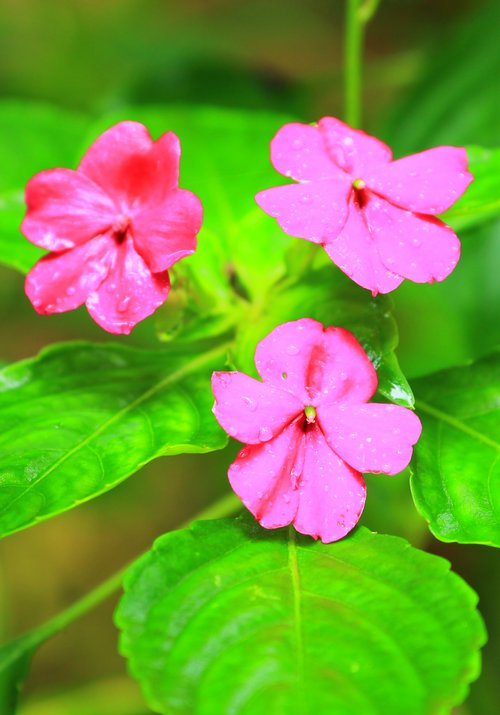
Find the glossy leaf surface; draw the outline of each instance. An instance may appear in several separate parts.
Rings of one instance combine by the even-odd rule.
[[[436,537],[444,541],[457,541],[463,543],[479,543],[500,546],[500,444],[498,440],[500,421],[500,353],[495,353],[470,365],[451,369],[414,381],[417,412],[423,423],[423,433],[415,448],[412,466],[414,472],[411,481],[415,503]]]
[[[155,457],[190,452],[205,452],[222,448],[226,442],[226,437],[211,414],[213,398],[210,388],[210,372],[224,365],[225,346],[209,349],[202,344],[170,348],[166,351],[144,351],[111,344],[97,345],[74,343],[47,348],[36,358],[11,365],[0,371],[0,536],[5,535],[31,525],[107,491]]]
[[[466,696],[467,684],[479,674],[478,648],[484,641],[484,631],[475,607],[476,595],[441,559],[412,548],[402,539],[374,534],[361,527],[342,541],[327,546],[287,530],[265,531],[248,517],[195,524],[190,529],[165,535],[130,569],[116,619],[122,631],[121,648],[153,711],[173,715],[204,715],[269,713],[349,715],[412,715],[445,714]]]

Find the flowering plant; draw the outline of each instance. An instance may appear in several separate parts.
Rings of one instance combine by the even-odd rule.
[[[498,150],[466,145],[448,124],[449,137],[413,143],[388,124],[380,132],[396,150],[362,130],[352,73],[370,3],[348,0],[346,54],[348,89],[346,120],[198,106],[130,106],[97,120],[33,103],[16,110],[0,102],[0,125],[9,123],[16,141],[0,139],[6,187],[0,186],[0,262],[24,274],[31,330],[53,330],[56,338],[35,357],[9,360],[0,370],[0,537],[36,539],[65,513],[80,535],[82,507],[151,464],[162,473],[144,471],[123,486],[125,509],[114,492],[109,525],[99,511],[96,558],[114,550],[134,528],[151,531],[154,545],[59,614],[0,645],[0,715],[13,715],[31,657],[40,645],[121,589],[114,617],[128,669],[152,712],[192,715],[312,714],[317,715],[446,715],[462,702],[480,671],[480,650],[487,639],[475,592],[442,556],[456,560],[454,544],[500,546],[498,466],[498,360],[488,330],[472,325],[484,311],[477,294],[489,291],[487,261],[480,264],[480,241],[498,215]],[[127,698],[99,705],[93,690],[90,715],[127,709]],[[476,318],[454,337],[452,316],[469,311]],[[66,712],[88,707],[77,691]],[[186,499],[190,495],[205,507],[194,518]],[[34,157],[29,137],[36,137],[45,150]],[[82,566],[68,527],[72,560]],[[10,169],[22,156],[22,170]],[[58,712],[53,702],[43,712]]]
[[[299,181],[299,185],[288,185],[264,191],[257,195],[257,202],[266,212],[275,217],[286,232],[323,245],[329,257],[354,281],[374,294],[391,292],[406,278],[418,282],[443,281],[458,263],[460,244],[454,232],[434,216],[448,210],[464,192],[474,177],[467,171],[467,157],[464,148],[439,147],[392,162],[392,152],[385,144],[361,131],[352,129],[337,119],[327,117],[320,120],[316,126],[289,123],[280,129],[271,143],[271,156],[273,164],[278,171]]]
[[[229,479],[235,491],[264,528],[275,528],[293,523],[297,530],[327,543],[341,538],[355,526],[361,514],[365,500],[365,485],[360,472],[382,472],[394,474],[403,470],[409,463],[413,446],[422,432],[419,420],[409,409],[400,406],[366,403],[376,391],[377,379],[373,366],[355,338],[345,330],[333,327],[326,328],[316,321],[305,318],[278,327],[257,346],[256,367],[263,379],[261,383],[238,372],[216,372],[211,380],[216,401],[214,413],[221,426],[231,435],[250,445],[241,451],[229,470]]]
[[[76,170],[54,169],[41,172],[29,181],[26,188],[27,211],[20,230],[36,245],[51,252],[37,263],[26,278],[26,293],[38,312],[44,314],[72,310],[85,303],[93,319],[106,330],[113,333],[129,333],[137,323],[147,317],[166,300],[170,287],[168,269],[179,260],[193,253],[202,219],[202,206],[191,192],[178,188],[180,145],[176,135],[169,131],[153,143],[144,125],[134,122],[122,122],[107,131],[90,147]]]

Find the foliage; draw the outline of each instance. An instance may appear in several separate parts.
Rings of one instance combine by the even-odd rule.
[[[476,648],[484,641],[484,630],[474,609],[475,596],[460,578],[449,572],[447,562],[412,548],[404,540],[373,534],[362,528],[336,544],[314,543],[290,529],[264,533],[250,518],[195,523],[189,531],[174,532],[161,537],[149,552],[131,568],[125,579],[125,593],[115,619],[122,631],[121,650],[130,660],[131,671],[141,683],[148,702],[155,712],[180,714],[259,713],[265,708],[274,713],[342,713],[346,715],[367,715],[378,711],[393,715],[444,712],[464,698],[467,682],[476,677],[479,664]]]
[[[1,453],[0,466],[2,473],[0,511],[0,535],[4,536],[73,507],[108,490],[155,457],[188,452],[205,452],[223,447],[227,440],[210,413],[212,399],[207,387],[211,373],[223,358],[225,346],[209,349],[200,344],[186,345],[166,351],[141,351],[120,346],[72,343],[48,348],[37,358],[9,366],[0,372]]]
[[[35,357],[0,366],[0,538],[32,526],[106,493],[151,461],[174,455],[222,450],[228,441],[212,416],[211,371],[234,368],[255,375],[254,354],[256,343],[279,323],[306,316],[353,331],[378,371],[378,398],[416,409],[424,427],[411,467],[411,490],[417,511],[402,499],[406,476],[369,478],[367,523],[336,544],[323,545],[287,530],[266,531],[247,516],[196,523],[190,528],[165,534],[125,572],[125,591],[116,614],[122,652],[154,712],[200,715],[255,712],[346,715],[374,714],[444,715],[461,702],[480,670],[480,649],[486,638],[475,594],[444,560],[423,551],[446,550],[446,542],[500,546],[498,459],[498,352],[492,354],[491,307],[492,246],[500,215],[499,187],[500,149],[494,147],[497,96],[490,78],[499,69],[493,28],[500,9],[490,2],[437,46],[415,87],[389,109],[379,131],[398,156],[439,144],[465,144],[475,183],[442,218],[461,236],[462,260],[446,284],[403,286],[392,296],[372,296],[334,268],[320,247],[289,237],[254,203],[254,194],[280,181],[269,160],[269,142],[281,125],[294,120],[291,101],[281,113],[197,105],[104,103],[92,116],[31,101],[0,101],[0,263],[24,275],[44,253],[21,236],[25,182],[36,172],[53,167],[75,167],[90,143],[105,129],[125,118],[144,122],[155,139],[169,129],[179,136],[182,148],[180,185],[198,194],[204,206],[204,221],[197,252],[173,269],[171,297],[149,323],[163,345],[146,348],[140,330],[129,343],[55,342]],[[47,640],[116,590],[124,580],[122,571],[55,618],[0,646],[0,712],[12,715],[34,651]],[[240,504],[227,496],[213,507],[213,517],[230,515]],[[399,538],[374,533],[381,523],[408,537],[418,548]],[[175,461],[162,461],[165,481],[175,472]],[[221,451],[219,471],[227,469],[231,454]],[[457,355],[479,359],[457,368]],[[111,698],[102,709],[127,706]],[[88,324],[78,315],[76,334]],[[273,89],[273,103],[285,95]],[[387,479],[379,492],[374,482]],[[174,48],[181,58],[181,41]]]
[[[439,539],[464,543],[482,543],[500,547],[500,474],[498,469],[500,444],[497,440],[498,415],[500,402],[500,381],[498,352],[473,364],[444,371],[416,381],[417,408],[423,422],[423,435],[415,449],[414,472],[411,482],[416,506],[429,523],[432,531]]]

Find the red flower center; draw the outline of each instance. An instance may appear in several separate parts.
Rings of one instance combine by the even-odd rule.
[[[360,208],[363,208],[367,204],[368,200],[368,191],[365,183],[363,179],[357,178],[352,182],[352,186],[354,191],[354,196]]]
[[[112,228],[113,236],[117,243],[123,243],[126,237],[129,228],[131,223],[131,219],[124,214],[119,214],[113,223]]]

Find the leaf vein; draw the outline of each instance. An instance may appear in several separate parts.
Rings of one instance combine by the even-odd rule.
[[[34,480],[6,506],[0,511],[2,515],[27,494],[33,487],[37,486],[63,463],[86,446],[94,439],[105,431],[122,417],[155,395],[171,383],[181,379],[212,360],[215,356],[224,352],[227,347],[227,343],[202,355],[164,378],[140,395],[98,426],[95,430],[78,443]]]
[[[417,408],[438,420],[445,423],[479,441],[495,449],[500,451],[500,444],[496,442],[492,439],[469,426],[462,421],[425,402],[417,399],[415,404]]]

